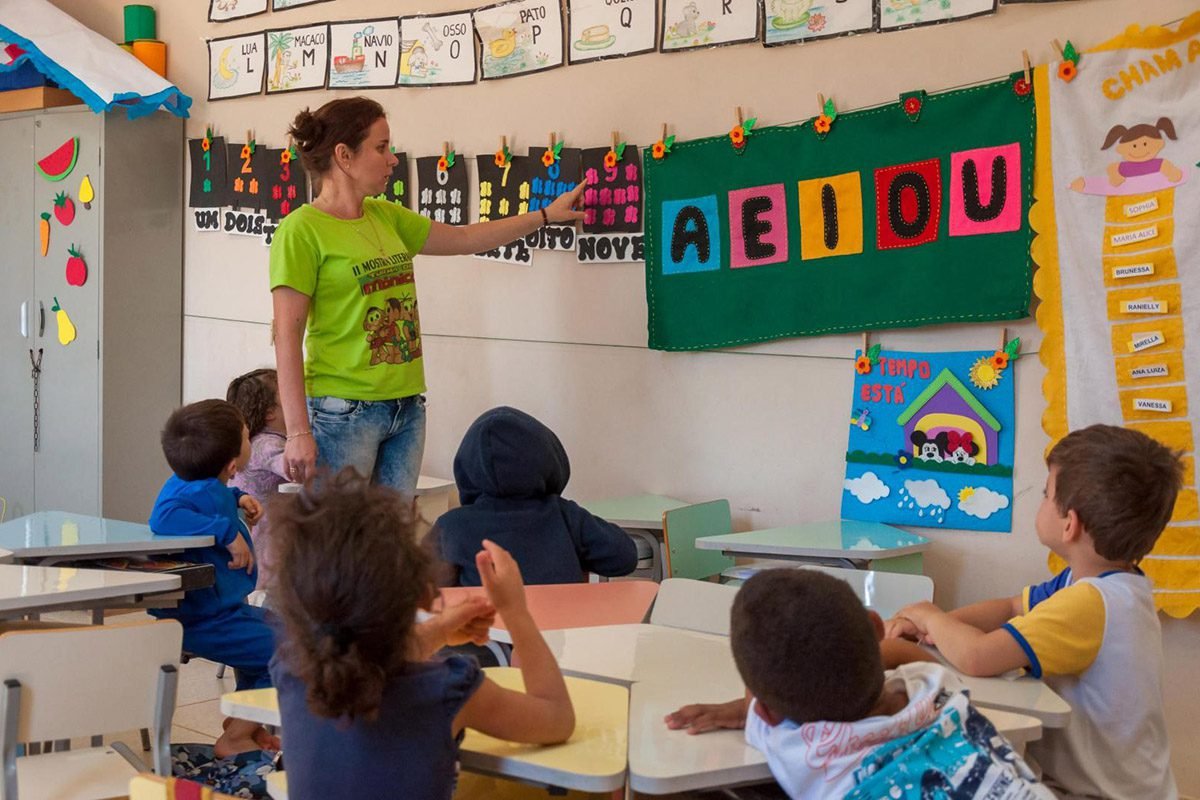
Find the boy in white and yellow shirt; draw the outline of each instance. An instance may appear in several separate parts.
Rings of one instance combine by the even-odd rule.
[[[1071,705],[1072,712],[1066,728],[1045,730],[1043,739],[1029,746],[1028,755],[1042,767],[1046,783],[1062,797],[1174,800],[1178,795],[1170,767],[1161,688],[1162,662],[1161,630],[1154,606],[1151,583],[1135,565],[1150,551],[1170,518],[1183,477],[1179,455],[1138,431],[1097,424],[1069,434],[1054,447],[1047,458],[1049,473],[1035,525],[1039,540],[1069,565],[1049,582],[1025,588],[1020,595],[981,602],[947,613],[928,602],[904,607],[887,625],[887,635],[921,638],[935,645],[952,665],[968,675],[989,676],[1022,667],[1043,680]]]

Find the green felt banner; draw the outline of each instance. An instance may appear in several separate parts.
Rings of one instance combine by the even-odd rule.
[[[813,120],[799,125],[752,129],[739,149],[728,135],[676,144],[664,158],[654,159],[648,147],[644,156],[647,297],[650,347],[669,351],[734,346],[786,337],[947,323],[1014,319],[1027,316],[1031,291],[1030,230],[1027,218],[1031,195],[1035,122],[1032,92],[1017,73],[1008,80],[934,95],[915,93],[883,107],[836,115],[824,137],[815,133]]]

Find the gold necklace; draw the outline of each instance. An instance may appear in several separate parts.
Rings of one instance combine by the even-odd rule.
[[[361,229],[359,224],[362,220],[347,220],[352,223],[352,228],[366,241],[378,250],[380,257],[384,256],[385,252],[380,235],[374,225],[373,220],[369,217],[368,213],[364,208],[363,218],[365,218],[370,226],[374,238],[369,238]]]

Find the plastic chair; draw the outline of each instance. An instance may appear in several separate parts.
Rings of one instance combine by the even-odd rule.
[[[717,551],[699,550],[694,545],[696,538],[732,533],[731,513],[728,500],[722,499],[683,507],[663,512],[663,531],[665,558],[664,577],[702,579],[721,574],[723,570],[734,565],[734,559]]]
[[[4,680],[0,704],[0,750],[3,766],[3,797],[7,800],[78,800],[124,796],[135,773],[146,771],[146,765],[123,744],[17,757],[19,743],[47,741],[147,728],[152,732],[153,769],[161,775],[170,775],[169,731],[175,707],[182,628],[177,622],[168,620],[119,626],[93,626],[14,632],[0,635],[0,679]]]
[[[129,800],[184,800],[184,798],[203,798],[203,800],[238,800],[231,795],[214,792],[198,783],[174,778],[166,778],[143,774],[134,777],[129,783]]]
[[[734,586],[690,579],[670,578],[662,582],[650,613],[649,623],[658,625],[726,636],[730,635],[730,615],[733,602],[738,589]]]
[[[866,607],[879,613],[886,620],[907,604],[924,601],[932,601],[934,589],[933,580],[926,576],[868,570],[857,570],[811,564],[789,564],[751,565],[729,569],[722,573],[723,577],[738,585],[759,571],[769,568],[802,568],[822,572],[847,582]]]

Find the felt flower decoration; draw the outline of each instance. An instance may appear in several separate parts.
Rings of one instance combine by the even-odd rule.
[[[610,150],[605,154],[603,163],[606,168],[611,169],[615,168],[618,162],[618,157],[614,150]]]
[[[543,153],[541,160],[542,164],[549,169],[555,162],[559,160],[563,144],[560,140],[552,146],[547,148]]]
[[[243,159],[248,159],[253,155],[256,149],[256,141],[252,139],[242,147],[240,157]]]
[[[666,154],[670,153],[676,136],[672,135],[656,142],[652,146],[651,153],[653,158],[657,160],[664,158]]]
[[[201,144],[202,151],[207,152],[210,150],[211,144],[210,138],[206,136],[202,141]]]
[[[897,451],[893,458],[894,462],[899,469],[906,469],[911,464],[912,456],[908,451],[902,449]]]
[[[830,131],[833,121],[830,117],[823,113],[816,117],[813,123],[814,130],[819,134],[826,134]]]
[[[288,148],[281,151],[280,157],[280,161],[281,165],[286,165],[293,159],[293,154],[290,148]]]
[[[1008,354],[1001,350],[997,350],[991,358],[991,365],[998,371],[1003,371],[1008,366],[1009,358]]]
[[[447,154],[439,158],[437,165],[437,169],[440,171],[445,172],[454,166],[456,154],[454,150],[450,150]]]
[[[1078,71],[1074,63],[1069,61],[1064,61],[1060,63],[1057,74],[1060,79],[1065,82],[1071,82],[1076,76]]]
[[[872,363],[868,356],[864,355],[860,355],[855,362],[855,369],[858,374],[862,374],[864,375],[870,373],[872,367]]]
[[[1016,79],[1013,84],[1013,92],[1019,97],[1026,97],[1031,93],[1032,88],[1029,82],[1023,76]]]
[[[922,102],[920,98],[916,96],[909,96],[904,101],[904,112],[910,116],[919,114],[922,107]]]
[[[499,168],[503,168],[509,164],[511,159],[511,154],[508,146],[504,146],[495,152],[494,157],[494,163]]]
[[[740,124],[733,127],[728,134],[730,140],[735,149],[739,151],[745,146],[746,140],[751,134],[754,126],[756,122],[756,118],[750,118]]]

